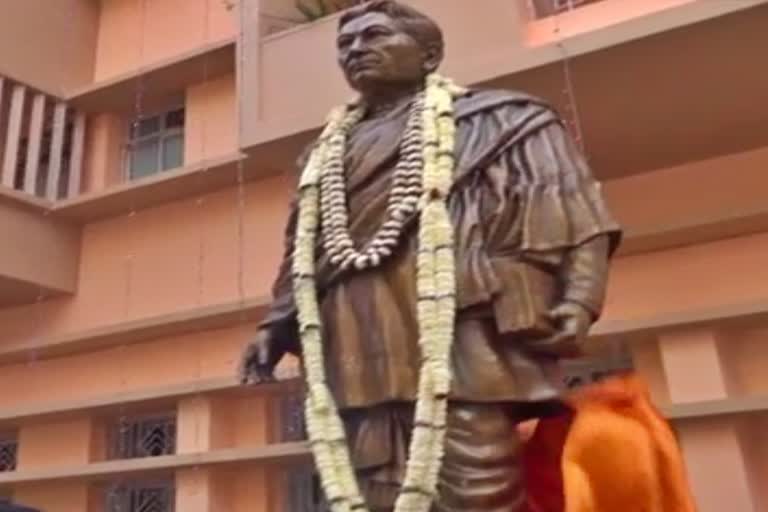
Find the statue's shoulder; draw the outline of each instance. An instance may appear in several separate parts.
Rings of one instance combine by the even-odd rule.
[[[455,100],[454,109],[456,118],[460,119],[492,111],[504,110],[511,111],[527,111],[531,113],[549,113],[556,115],[553,108],[545,101],[533,95],[521,91],[509,90],[477,89],[469,88],[466,93]]]

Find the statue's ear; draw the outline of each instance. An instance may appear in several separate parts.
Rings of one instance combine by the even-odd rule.
[[[439,67],[443,59],[443,51],[440,45],[431,45],[426,48],[424,55],[424,68],[427,73],[432,73],[436,71]]]

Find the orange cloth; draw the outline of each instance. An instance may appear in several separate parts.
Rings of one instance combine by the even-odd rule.
[[[652,404],[646,385],[636,375],[612,378],[585,388],[574,395],[569,402],[574,411],[573,416],[542,420],[528,446],[525,460],[529,478],[529,512],[613,512],[620,510],[635,512],[695,512],[696,508],[690,493],[684,466],[675,437],[665,420]]]

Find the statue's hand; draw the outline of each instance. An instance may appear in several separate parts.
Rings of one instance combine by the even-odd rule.
[[[261,384],[275,381],[274,369],[280,357],[277,353],[275,341],[269,330],[262,329],[258,331],[256,336],[246,347],[243,353],[238,371],[239,381],[243,384]]]
[[[549,311],[548,315],[555,329],[551,335],[544,338],[533,341],[530,347],[535,351],[558,357],[567,358],[580,357],[583,353],[583,346],[592,322],[592,313],[583,306],[575,302],[566,301],[561,303]]]

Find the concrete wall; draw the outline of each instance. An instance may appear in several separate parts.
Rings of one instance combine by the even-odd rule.
[[[234,9],[227,9],[228,2],[204,0],[100,0],[100,16],[94,76],[96,82],[134,71],[144,66],[152,65],[187,52],[196,50],[207,44],[234,37],[237,25],[234,16]]]
[[[0,75],[9,77],[38,89],[60,96],[65,92],[82,87],[91,82],[94,74],[94,62],[99,19],[99,4],[91,0],[25,0],[4,2],[0,28]]]

